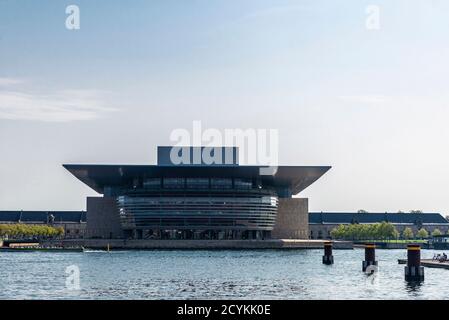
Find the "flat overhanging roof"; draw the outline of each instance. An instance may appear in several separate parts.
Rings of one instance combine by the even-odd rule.
[[[97,192],[103,194],[105,186],[119,186],[132,184],[132,181],[137,178],[168,177],[202,178],[225,177],[260,179],[263,183],[277,187],[288,187],[292,192],[292,194],[297,194],[312,184],[331,168],[330,166],[281,166],[277,167],[255,166],[238,165],[232,166],[209,166],[205,165],[173,166],[149,165],[109,165],[87,164],[65,164],[62,166],[72,173],[77,178]]]

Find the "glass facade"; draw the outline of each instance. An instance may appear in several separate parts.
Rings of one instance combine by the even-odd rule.
[[[144,179],[141,188],[134,188],[130,190],[122,190],[117,200],[122,226],[128,238],[183,239],[260,239],[269,238],[275,222],[278,204],[278,198],[274,190],[261,188],[249,179],[225,178],[171,178],[156,178]]]
[[[233,183],[232,179],[226,178],[211,178],[211,188],[214,189],[232,189],[233,185]]]
[[[186,181],[186,187],[189,189],[207,189],[210,187],[209,180],[208,178],[187,178]]]

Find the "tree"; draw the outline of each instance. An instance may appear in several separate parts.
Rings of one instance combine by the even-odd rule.
[[[410,213],[419,214],[423,213],[423,211],[421,210],[410,210]]]
[[[436,228],[432,231],[431,235],[434,236],[438,236],[442,235],[442,232],[437,228]]]
[[[393,238],[396,239],[398,239],[400,236],[400,234],[396,228],[394,228],[393,234]]]
[[[414,235],[412,229],[410,227],[406,227],[403,231],[402,235],[404,239],[410,239],[414,237]]]
[[[19,224],[0,224],[0,237],[16,238],[16,239],[32,237],[32,236],[45,238],[58,236],[62,236],[64,233],[64,229],[61,227],[56,228],[51,226],[43,225],[30,225],[18,223]]]
[[[344,225],[340,225],[337,227],[332,229],[330,233],[331,237],[334,239],[339,239],[343,238],[343,231]]]
[[[361,209],[356,212],[358,213],[367,213],[369,212],[363,209]]]
[[[428,237],[429,235],[427,231],[423,228],[422,228],[418,231],[417,236],[417,237],[423,239]]]
[[[368,224],[355,224],[341,225],[331,230],[331,237],[335,239],[357,240],[390,239],[394,238],[394,239],[398,238],[399,234],[395,227],[391,223],[383,222],[382,223]]]

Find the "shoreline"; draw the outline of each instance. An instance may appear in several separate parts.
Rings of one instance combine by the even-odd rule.
[[[323,249],[325,240],[302,240],[284,239],[262,240],[135,240],[113,239],[78,239],[80,240],[45,241],[41,243],[43,246],[73,247],[82,247],[86,249],[91,249],[112,250],[116,249],[125,250],[156,250],[160,249],[177,250],[225,250],[278,249],[286,250],[297,249]],[[334,249],[353,249],[353,243],[348,241],[334,241]]]

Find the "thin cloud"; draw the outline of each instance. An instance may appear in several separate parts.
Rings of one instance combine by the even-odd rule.
[[[213,35],[217,32],[227,30],[231,28],[240,26],[242,23],[246,23],[250,22],[254,20],[263,19],[269,18],[273,16],[282,16],[286,14],[296,13],[301,12],[306,12],[312,10],[306,5],[302,5],[296,4],[292,5],[274,6],[247,12],[235,18],[218,25],[215,29],[210,31]]]
[[[242,17],[241,20],[253,19],[258,18],[263,18],[272,16],[277,15],[281,15],[294,12],[295,11],[304,11],[309,9],[306,5],[299,5],[295,5],[275,6],[251,12]]]
[[[0,85],[3,83],[4,88],[0,88],[0,119],[13,120],[22,120],[52,122],[66,122],[92,120],[98,118],[102,114],[108,112],[115,111],[116,109],[104,106],[100,92],[89,90],[67,90],[41,93],[43,92],[36,93],[23,90],[15,90],[14,85],[21,82],[4,80],[6,78],[0,78]]]
[[[22,80],[11,78],[5,78],[0,77],[0,87],[3,87],[15,85],[22,83]]]
[[[382,95],[371,95],[367,94],[369,95],[351,95],[339,96],[338,99],[349,102],[353,102],[367,104],[373,104],[384,103],[391,100],[391,97],[386,96]]]

